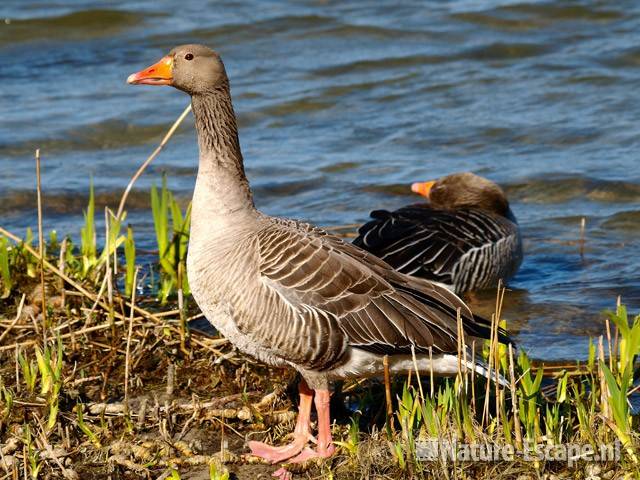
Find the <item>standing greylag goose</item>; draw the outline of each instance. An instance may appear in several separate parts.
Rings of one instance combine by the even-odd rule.
[[[201,45],[185,45],[176,48],[154,65],[128,77],[130,84],[171,85],[191,95],[200,151],[199,166],[193,200],[187,270],[191,290],[197,303],[210,322],[240,350],[270,365],[295,368],[302,376],[299,413],[291,444],[276,448],[259,442],[249,442],[252,452],[275,463],[281,461],[300,462],[313,457],[329,457],[334,451],[330,430],[329,385],[331,380],[378,375],[383,371],[383,356],[389,355],[391,372],[404,372],[412,368],[413,351],[420,368],[432,368],[435,374],[452,375],[458,371],[456,311],[460,314],[467,341],[489,337],[490,328],[486,321],[475,317],[464,303],[450,291],[431,282],[403,275],[365,251],[306,223],[271,217],[256,210],[244,171],[228,80],[223,64],[217,53]],[[312,401],[317,409],[318,433],[315,451],[305,445],[311,440],[310,417]],[[487,374],[481,364],[463,366]],[[275,475],[286,476],[286,471],[280,468]],[[506,341],[506,335],[501,331],[501,340]]]
[[[411,190],[428,198],[429,203],[410,205],[394,211],[378,210],[371,213],[372,220],[359,228],[359,236],[352,242],[382,259],[400,272],[443,283],[458,293],[496,287],[499,280],[507,281],[516,273],[522,260],[522,247],[519,227],[503,191],[497,184],[472,173],[467,172],[453,174],[434,181],[413,184]]]

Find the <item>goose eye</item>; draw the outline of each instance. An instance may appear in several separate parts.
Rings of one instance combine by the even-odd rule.
[[[191,53],[187,53],[184,58],[189,61],[193,59],[194,57],[195,56]]]

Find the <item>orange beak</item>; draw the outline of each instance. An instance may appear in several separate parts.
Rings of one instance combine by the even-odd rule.
[[[137,84],[154,85],[171,85],[173,80],[173,58],[169,56],[165,56],[155,64],[139,72],[130,75],[127,79],[127,83],[137,85]]]
[[[429,198],[430,191],[436,182],[434,181],[429,181],[427,182],[423,182],[413,183],[411,186],[411,190],[414,192],[427,198]]]

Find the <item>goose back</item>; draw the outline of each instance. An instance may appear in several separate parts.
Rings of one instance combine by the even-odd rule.
[[[416,204],[393,211],[380,210],[371,212],[372,220],[360,227],[358,236],[352,243],[380,257],[401,272],[449,285],[457,292],[496,287],[499,279],[506,281],[514,275],[522,261],[522,246],[518,225],[509,209],[507,217],[476,209],[441,210],[432,208],[429,204]]]

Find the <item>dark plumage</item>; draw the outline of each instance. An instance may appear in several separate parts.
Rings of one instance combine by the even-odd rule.
[[[401,272],[439,282],[451,287],[458,293],[496,287],[500,279],[506,282],[516,273],[522,260],[522,249],[520,231],[505,195],[495,183],[471,173],[457,173],[432,182],[414,184],[411,189],[429,198],[429,203],[410,205],[394,211],[378,210],[371,213],[372,220],[360,227],[358,236],[353,243],[379,257]]]

